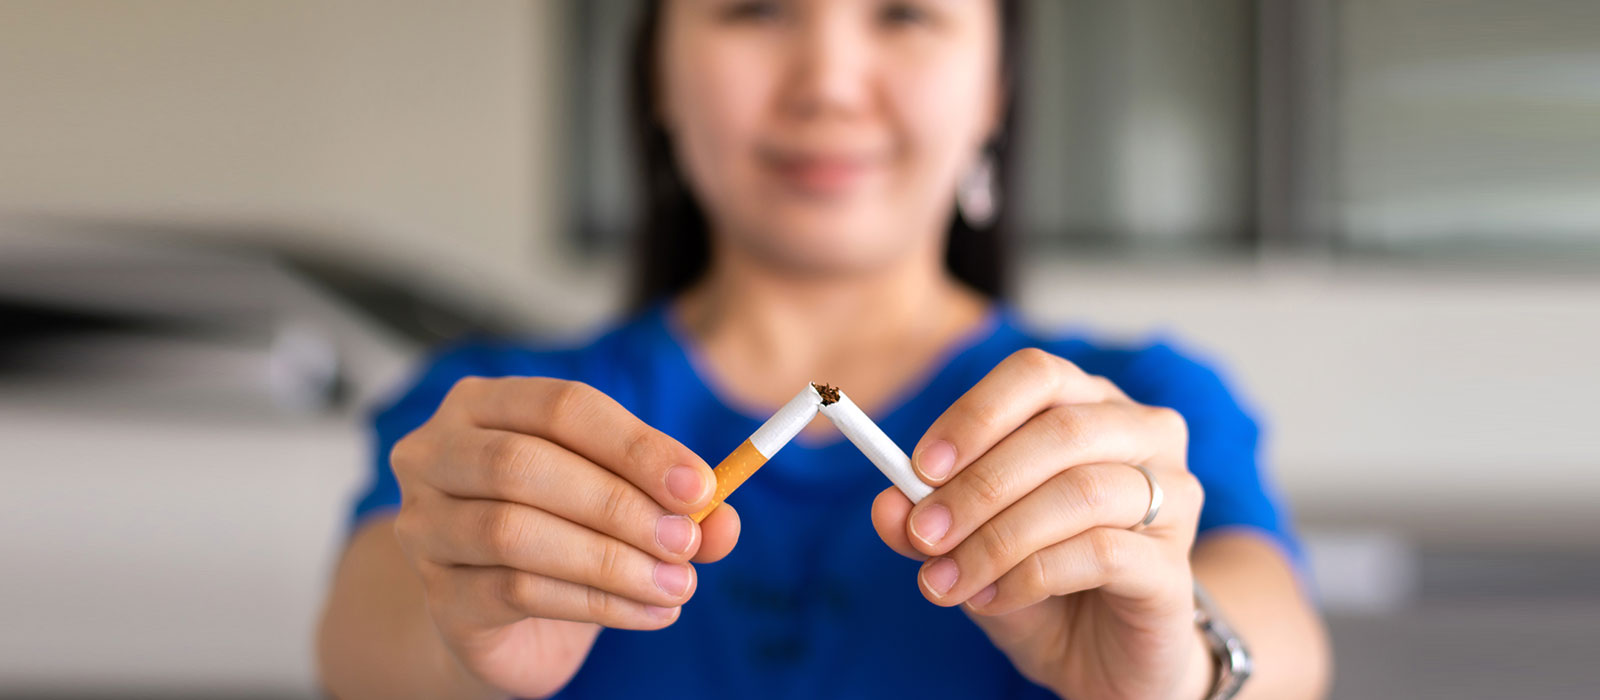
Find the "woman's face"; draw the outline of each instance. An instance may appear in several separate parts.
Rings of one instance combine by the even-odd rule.
[[[1001,100],[999,21],[996,0],[665,0],[658,69],[659,114],[671,136],[677,161],[711,221],[716,244],[798,273],[819,274],[868,271],[942,248],[957,183],[998,124]]]

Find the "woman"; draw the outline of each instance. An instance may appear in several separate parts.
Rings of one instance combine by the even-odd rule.
[[[1195,624],[1197,579],[1253,652],[1256,671],[1238,698],[1319,697],[1328,662],[1319,622],[1296,581],[1293,537],[1256,471],[1256,427],[1214,373],[1165,345],[1116,349],[1081,338],[1035,338],[1003,307],[995,178],[1004,173],[1017,7],[1001,0],[664,0],[648,3],[635,60],[635,102],[649,194],[637,313],[586,346],[557,349],[469,343],[437,356],[413,387],[377,416],[378,471],[337,574],[320,633],[320,662],[327,687],[339,697],[741,697],[754,696],[1206,698],[1229,670]],[[919,476],[937,490],[915,507],[820,421],[700,524],[685,517],[710,503],[714,482],[708,464],[735,448],[771,411],[812,379],[841,386],[911,454]],[[1166,496],[1155,509],[1152,481]]]

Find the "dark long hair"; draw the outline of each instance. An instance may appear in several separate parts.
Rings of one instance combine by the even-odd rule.
[[[642,202],[629,299],[635,309],[685,290],[706,272],[712,256],[707,216],[693,197],[674,158],[668,134],[657,118],[657,60],[662,0],[645,0],[633,43],[629,66],[628,99],[629,125],[637,153]],[[946,265],[956,279],[993,298],[1004,298],[1008,291],[1008,223],[1016,202],[1011,183],[1011,155],[1015,150],[1017,88],[1023,52],[1020,0],[1000,0],[1002,85],[1005,103],[999,131],[985,147],[995,163],[996,217],[986,228],[977,231],[959,216],[952,216],[946,239]]]

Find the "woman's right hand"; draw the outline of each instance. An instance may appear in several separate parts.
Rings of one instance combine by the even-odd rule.
[[[615,401],[587,385],[550,378],[468,378],[456,384],[431,419],[397,443],[390,458],[402,492],[402,504],[394,525],[399,542],[424,584],[429,614],[441,640],[463,670],[495,689],[517,696],[538,697],[553,694],[568,682],[585,658],[601,626],[641,630],[659,629],[672,624],[696,587],[693,562],[714,562],[729,553],[738,538],[739,519],[731,507],[719,507],[698,526],[688,516],[709,504],[716,484],[707,464],[679,442],[640,421]]]

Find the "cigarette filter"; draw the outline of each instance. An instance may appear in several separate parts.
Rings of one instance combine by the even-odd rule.
[[[716,490],[713,500],[705,509],[691,516],[696,523],[701,522],[733,492],[789,442],[816,416],[823,399],[812,385],[808,385],[764,423],[715,468]]]
[[[908,456],[843,392],[829,387],[831,391],[820,409],[853,444],[915,504],[931,493],[933,489],[922,481],[913,470]]]

